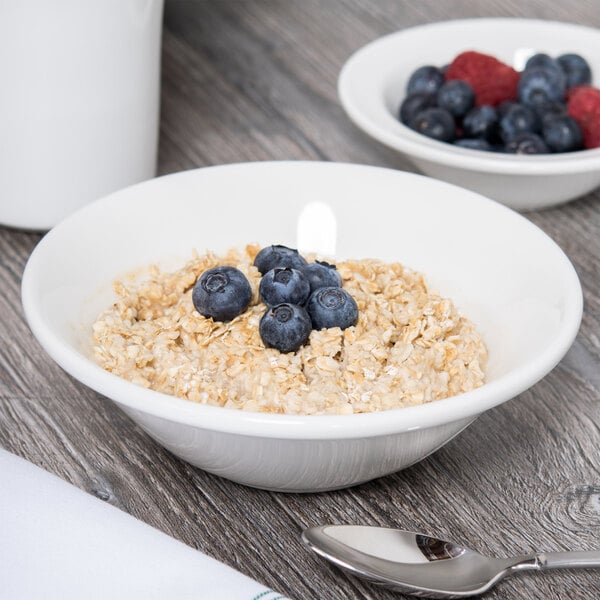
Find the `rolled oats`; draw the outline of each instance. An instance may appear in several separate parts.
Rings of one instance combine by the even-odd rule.
[[[349,260],[336,263],[346,290],[356,299],[359,309],[358,324],[345,330],[334,328],[311,332],[309,342],[295,353],[284,354],[263,346],[257,325],[265,309],[257,294],[261,275],[252,263],[259,247],[251,244],[242,251],[231,250],[224,256],[195,254],[189,262],[176,272],[162,273],[155,267],[150,268],[149,277],[141,283],[114,283],[118,301],[99,316],[93,327],[95,358],[104,369],[139,385],[199,403],[252,411],[309,415],[362,413],[421,404],[465,392],[483,385],[487,352],[482,340],[470,321],[461,316],[450,300],[428,291],[423,276],[397,263],[390,264],[375,260]],[[222,264],[239,268],[247,277],[254,293],[248,310],[228,323],[215,322],[200,315],[194,308],[191,297],[192,286],[203,271]]]

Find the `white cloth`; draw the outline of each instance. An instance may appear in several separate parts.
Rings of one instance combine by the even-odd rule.
[[[0,600],[105,600],[109,599],[146,600],[215,600],[282,600],[282,596],[218,561],[176,540],[28,462],[0,449]]]

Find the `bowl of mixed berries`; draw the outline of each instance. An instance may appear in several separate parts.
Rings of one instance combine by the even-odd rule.
[[[338,87],[341,101],[350,118],[369,135],[404,154],[424,173],[477,191],[517,209],[530,210],[558,204],[589,193],[600,184],[600,33],[595,29],[563,23],[517,19],[474,19],[436,23],[406,30],[382,38],[361,49],[350,58],[341,72]]]

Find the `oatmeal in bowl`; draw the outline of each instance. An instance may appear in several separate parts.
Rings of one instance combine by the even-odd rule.
[[[52,358],[79,382],[115,404],[156,441],[179,458],[216,475],[254,487],[291,492],[325,491],[355,485],[410,466],[437,450],[486,411],[519,395],[552,369],[571,345],[581,320],[582,298],[578,276],[562,250],[534,224],[499,204],[464,189],[410,173],[367,166],[316,162],[266,162],[205,168],[159,178],[120,191],[83,208],[45,236],[32,253],[23,276],[23,307],[31,330]],[[326,291],[316,304],[348,307],[333,318],[316,312],[311,301],[278,310],[259,300],[262,281],[268,303],[282,302],[276,286],[294,281],[300,289],[307,287],[285,268],[301,270],[309,281],[322,278]],[[278,278],[267,276],[273,264],[253,266],[260,249],[248,242],[297,246],[309,265],[284,266]],[[224,266],[240,271],[250,287],[232,306],[213,303],[207,291],[220,289],[231,273]],[[293,345],[273,321],[296,324]],[[127,436],[127,421],[120,420],[116,434]],[[299,306],[312,314],[308,331]],[[485,419],[478,426],[494,427],[494,419]],[[350,299],[357,303],[355,323]]]
[[[261,268],[259,245],[249,245],[241,250],[232,249],[221,257],[211,253],[195,254],[181,269],[166,273],[153,266],[145,280],[115,283],[117,301],[100,315],[93,326],[95,360],[106,370],[144,387],[199,403],[257,412],[310,415],[339,415],[379,411],[423,404],[473,390],[483,384],[487,350],[473,324],[457,310],[452,301],[429,290],[422,275],[400,264],[371,259],[310,262],[331,279],[337,277],[339,286],[320,285],[305,261],[296,268]],[[197,293],[206,274],[213,275],[212,286],[225,269],[237,277],[231,284],[235,301],[248,294],[237,310],[221,319],[216,307],[203,309]],[[338,286],[354,305],[353,316],[338,323],[332,305],[336,306]],[[284,345],[298,330],[289,327],[298,314],[304,318],[300,344]],[[282,333],[271,340],[264,322],[270,318]],[[319,309],[319,289],[328,294]],[[214,298],[224,297],[221,289],[215,289]],[[285,338],[283,349],[278,347],[279,338]],[[272,278],[285,280],[269,284]]]

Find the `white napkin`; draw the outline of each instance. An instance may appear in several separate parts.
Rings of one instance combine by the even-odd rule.
[[[282,596],[218,561],[193,549],[71,485],[26,461],[0,449],[0,600],[76,600],[136,599],[251,600],[283,600]]]

